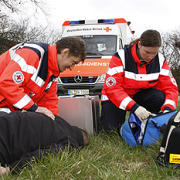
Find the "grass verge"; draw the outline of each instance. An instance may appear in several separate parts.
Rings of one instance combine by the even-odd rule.
[[[125,180],[123,179],[130,180],[155,180],[169,180],[169,179],[173,180],[180,179],[180,169],[176,169],[171,167],[167,168],[157,165],[154,161],[159,152],[161,141],[160,139],[156,144],[148,147],[139,147],[141,146],[132,147],[126,144],[121,138],[116,131],[112,131],[112,132],[108,134],[104,133],[94,134],[96,135],[90,135],[90,144],[86,147],[79,151],[68,152],[68,150],[64,150],[61,154],[55,155],[52,154],[48,156],[43,158],[43,160],[38,163],[31,163],[30,167],[24,169],[20,174],[1,176],[0,175],[1,179],[16,180],[34,179],[48,180],[46,179],[59,180]],[[177,109],[180,109],[180,105],[178,105]]]

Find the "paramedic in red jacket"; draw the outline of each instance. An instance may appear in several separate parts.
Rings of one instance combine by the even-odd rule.
[[[52,45],[47,44],[43,43],[37,43],[31,42],[23,43],[16,45],[0,56],[0,111],[15,111],[18,109],[39,112],[43,113],[54,119],[54,114],[58,115],[58,106],[57,87],[55,79],[62,72],[66,69],[72,70],[76,63],[77,65],[80,61],[84,61],[86,55],[85,44],[83,40],[77,37],[66,37],[59,40],[56,44]]]
[[[175,80],[168,65],[168,62],[162,54],[158,52],[161,45],[161,38],[159,33],[155,30],[148,30],[143,32],[140,38],[134,41],[128,46],[120,50],[113,55],[106,73],[106,76],[101,98],[102,106],[101,119],[101,123],[102,129],[109,131],[112,128],[117,128],[124,123],[126,111],[134,112],[141,121],[145,119],[152,113],[157,113],[161,110],[165,112],[171,110],[175,110],[178,100],[178,88]]]

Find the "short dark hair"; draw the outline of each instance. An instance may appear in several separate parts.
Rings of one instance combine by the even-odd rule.
[[[70,36],[68,37],[64,37],[58,41],[57,40],[56,45],[57,53],[60,54],[63,49],[68,48],[69,50],[69,55],[72,56],[79,57],[80,55],[81,61],[85,62],[84,61],[86,56],[86,52],[85,41],[79,37],[74,36]]]
[[[150,30],[152,29],[148,30],[147,30],[142,33],[140,38],[137,39],[130,43],[131,46],[135,44],[136,42],[140,40],[142,46],[151,47],[160,47],[161,45],[161,37],[159,32],[155,30]]]

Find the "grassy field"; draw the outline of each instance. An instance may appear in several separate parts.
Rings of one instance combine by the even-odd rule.
[[[35,179],[54,180],[121,180],[142,180],[169,180],[169,179],[173,180],[180,179],[180,169],[168,168],[163,167],[158,165],[154,162],[154,158],[158,155],[161,142],[160,140],[152,146],[148,147],[131,147],[126,144],[120,137],[116,131],[113,131],[109,134],[101,133],[94,135],[90,135],[90,144],[86,147],[80,151],[72,151],[74,152],[63,151],[62,154],[56,155],[49,155],[48,157],[44,157],[43,161],[36,163],[31,163],[30,167],[26,168],[19,174],[14,175],[10,174],[5,176],[0,176],[4,180],[8,179],[13,180],[17,179],[20,180],[30,179],[35,180]],[[178,105],[178,110],[180,109],[180,105]]]

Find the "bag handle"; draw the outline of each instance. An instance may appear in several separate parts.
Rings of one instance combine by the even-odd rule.
[[[154,159],[155,163],[156,163],[164,167],[168,167],[167,168],[170,166],[166,164],[160,160],[160,155],[161,157],[162,153],[158,153],[160,154]]]

